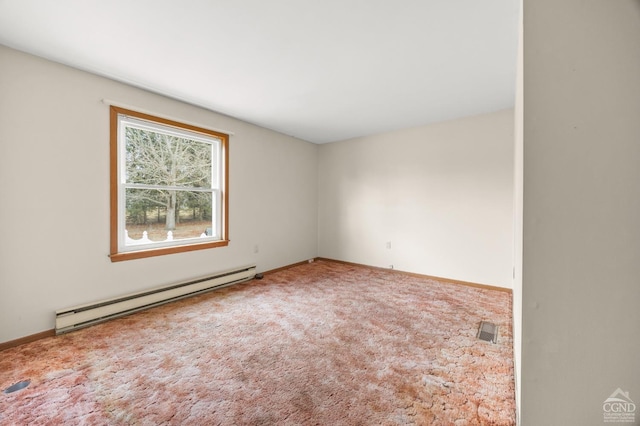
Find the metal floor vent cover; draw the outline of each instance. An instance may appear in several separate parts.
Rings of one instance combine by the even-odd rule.
[[[498,326],[493,323],[482,321],[480,324],[478,335],[478,339],[492,343],[496,344],[498,333]]]

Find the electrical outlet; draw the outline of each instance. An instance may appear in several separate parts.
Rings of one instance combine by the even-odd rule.
[[[259,245],[257,244],[255,245],[254,246],[253,251],[255,254],[259,253]]]
[[[390,241],[386,243],[386,249],[391,249],[391,243]]]

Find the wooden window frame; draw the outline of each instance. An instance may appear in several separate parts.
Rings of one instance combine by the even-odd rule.
[[[216,131],[115,106],[110,106],[110,256],[110,260],[114,262],[158,256],[227,246],[229,242],[229,158],[229,135]],[[166,247],[147,248],[133,251],[119,251],[119,238],[124,238],[124,235],[120,236],[118,231],[119,211],[119,168],[118,162],[120,157],[118,119],[118,115],[124,115],[162,125],[173,127],[182,130],[198,133],[221,140],[220,164],[223,169],[221,175],[223,182],[219,185],[221,194],[221,205],[220,209],[221,217],[221,239],[199,243],[192,240],[187,241],[183,244]]]

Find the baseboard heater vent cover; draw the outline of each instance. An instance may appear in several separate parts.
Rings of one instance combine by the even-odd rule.
[[[215,275],[142,292],[131,294],[116,298],[90,304],[83,305],[56,311],[56,334],[60,334],[86,327],[102,322],[177,300],[253,279],[256,274],[256,266],[252,265],[228,271],[221,272]]]
[[[492,343],[496,344],[498,333],[498,325],[489,322],[483,321],[480,324],[478,335],[478,339]]]

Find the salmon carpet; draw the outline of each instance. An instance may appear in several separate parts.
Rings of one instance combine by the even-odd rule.
[[[410,276],[406,274],[326,261],[318,261],[265,275],[264,279],[236,285],[64,335],[48,338],[0,352],[0,390],[26,379],[32,385],[14,393],[0,393],[0,425],[13,425],[331,425],[510,425],[515,423],[510,294]],[[479,322],[485,320],[499,324],[500,330],[496,345],[476,339]]]

